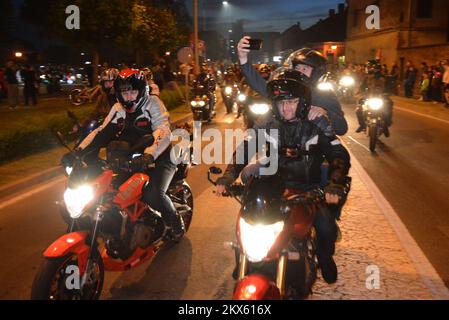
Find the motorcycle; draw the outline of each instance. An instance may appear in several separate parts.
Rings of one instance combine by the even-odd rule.
[[[354,98],[354,93],[355,79],[351,76],[342,76],[339,81],[339,85],[337,91],[337,95],[341,98],[344,103],[352,103]]]
[[[201,121],[210,122],[215,115],[215,102],[216,100],[214,92],[208,92],[206,88],[203,85],[195,84],[192,90],[192,94],[193,96],[191,102],[190,102],[192,110],[193,116],[194,121]]]
[[[386,133],[387,127],[386,129],[385,110],[385,99],[380,96],[373,97],[375,96],[363,99],[359,102],[364,114],[365,114],[366,132],[369,137],[369,148],[371,152],[374,152],[378,141],[380,136]]]
[[[131,147],[124,141],[113,141],[107,146],[107,160],[98,159],[86,164],[83,157],[75,160],[73,167],[64,166],[68,179],[63,201],[58,203],[61,216],[68,225],[67,232],[48,247],[43,254],[45,258],[34,279],[31,294],[31,299],[48,300],[92,300],[99,299],[103,287],[105,271],[121,272],[139,266],[153,257],[158,251],[169,243],[173,243],[169,230],[159,212],[153,209],[141,200],[142,190],[151,177],[151,169],[146,173],[132,173],[129,169],[130,165],[129,158],[136,155],[154,142],[150,134]],[[193,196],[190,187],[185,180],[192,162],[179,165],[167,193],[172,200],[178,213],[184,221],[186,231],[188,231],[193,217]],[[64,141],[64,137],[58,132],[58,139],[62,145],[71,150]]]
[[[76,135],[75,142],[75,146],[78,146],[89,134],[100,126],[104,122],[105,115],[98,115],[98,117],[93,117],[81,124],[79,120],[73,112],[67,111],[68,117],[73,121],[74,125],[72,131],[68,134],[72,135]]]
[[[228,85],[223,88],[222,95],[224,103],[225,104],[227,113],[232,113],[233,111],[234,103],[236,103],[240,94],[240,90],[237,84],[233,83],[232,85]]]
[[[226,196],[235,198],[241,205],[236,228],[238,242],[228,244],[235,251],[237,266],[236,271],[233,276],[237,281],[233,295],[233,300],[260,300],[301,299],[307,297],[311,292],[317,276],[318,265],[316,255],[316,233],[313,225],[317,208],[324,200],[324,191],[320,188],[307,192],[286,188],[277,175],[258,178],[252,177],[246,185],[235,184],[227,188]],[[211,167],[208,173],[208,179],[212,184],[217,185],[211,178],[211,174],[220,174],[222,169]]]
[[[247,96],[241,93],[238,98],[238,104],[237,102],[238,110],[238,114],[237,119],[243,114],[243,121],[246,129],[253,128],[255,123],[259,117],[261,117],[268,113],[270,109],[269,105],[265,99],[259,96]]]

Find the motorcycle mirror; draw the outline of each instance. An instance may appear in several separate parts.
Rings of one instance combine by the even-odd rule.
[[[143,136],[130,150],[130,154],[132,154],[134,153],[150,146],[153,145],[154,141],[154,138],[152,134],[150,134]]]
[[[216,167],[210,167],[209,172],[212,174],[221,174],[222,172],[222,170],[220,168]]]
[[[60,144],[66,148],[70,151],[72,151],[72,150],[67,144],[65,141],[64,137],[61,132],[57,131],[56,134],[56,136]]]

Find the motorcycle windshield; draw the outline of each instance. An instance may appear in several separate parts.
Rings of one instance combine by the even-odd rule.
[[[278,176],[268,176],[266,177],[257,178],[253,177],[246,186],[243,198],[243,204],[241,216],[247,223],[257,225],[270,225],[280,221],[284,221],[285,217],[281,210],[281,200],[286,186]]]

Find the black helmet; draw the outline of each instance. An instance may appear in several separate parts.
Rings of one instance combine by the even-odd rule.
[[[105,84],[106,81],[115,81],[119,73],[119,70],[114,68],[110,68],[103,71],[100,76],[100,81],[101,87],[104,92],[109,93],[111,89],[106,87]]]
[[[295,70],[297,65],[307,65],[313,68],[313,70],[309,79],[313,83],[311,84],[316,84],[321,77],[326,73],[326,68],[327,60],[322,53],[316,50],[309,48],[303,48],[296,51],[291,54],[286,61],[287,66],[291,69]]]
[[[305,119],[311,107],[311,90],[306,76],[297,71],[288,69],[277,73],[267,85],[268,96],[273,102],[273,113],[277,118],[282,120],[277,107],[277,102],[281,100],[300,98],[300,99],[296,113],[296,116],[301,119]]]
[[[365,67],[366,73],[369,74],[379,74],[381,71],[381,65],[379,61],[377,60],[370,60],[366,63]]]
[[[127,111],[131,111],[131,110],[135,105],[139,109],[145,100],[146,89],[147,83],[146,84],[144,73],[136,69],[125,69],[119,73],[117,78],[114,83],[114,87],[116,94],[118,100]],[[128,91],[131,90],[135,90],[139,92],[136,100],[132,101],[125,101],[122,94],[122,91]]]

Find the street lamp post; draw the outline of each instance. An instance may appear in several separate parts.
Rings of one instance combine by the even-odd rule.
[[[194,71],[195,75],[199,75],[199,57],[198,38],[198,0],[194,0],[194,52],[195,64]]]

